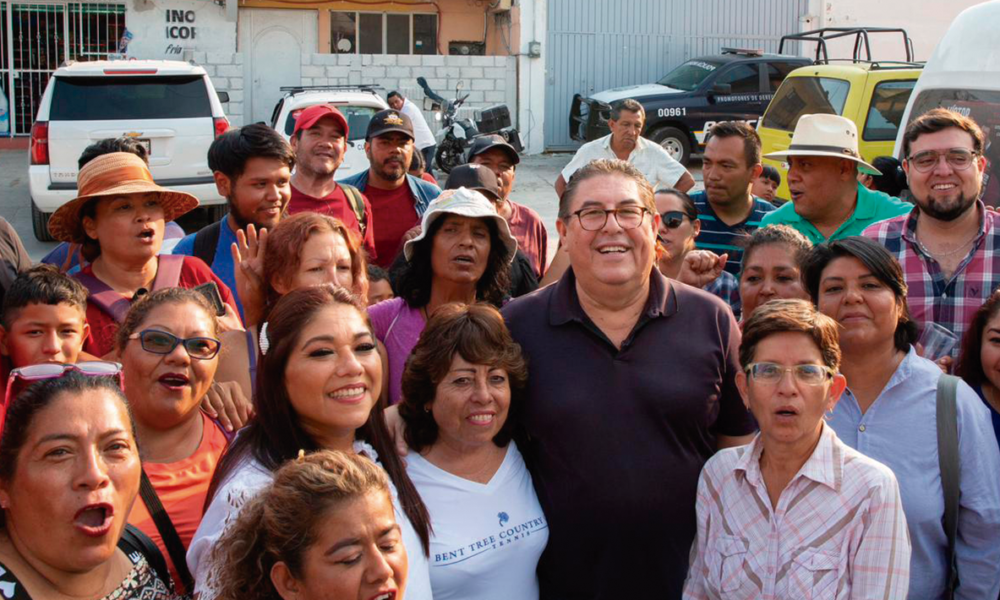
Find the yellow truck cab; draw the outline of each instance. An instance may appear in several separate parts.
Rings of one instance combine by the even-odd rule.
[[[911,58],[910,41],[902,29],[865,29],[829,28],[781,38],[783,42],[796,40],[817,42],[816,64],[792,71],[780,86],[762,118],[758,130],[765,155],[787,149],[798,120],[802,115],[822,113],[842,115],[856,123],[860,135],[859,148],[864,159],[871,163],[877,156],[892,156],[899,126],[912,91],[921,72],[922,64],[913,62],[879,62],[870,60],[867,35],[872,32],[901,34],[907,47],[907,58]],[[827,57],[826,40],[852,35],[856,37],[854,58],[845,60],[831,60]],[[764,159],[765,163],[776,167],[782,174],[782,183],[776,193],[776,202],[787,202],[790,197],[787,185],[787,163]],[[866,58],[862,58],[862,50],[867,52]]]

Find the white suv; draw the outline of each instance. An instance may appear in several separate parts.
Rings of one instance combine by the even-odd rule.
[[[347,119],[349,130],[348,142],[343,162],[336,172],[336,178],[339,180],[369,168],[369,162],[364,152],[364,143],[369,122],[375,113],[389,108],[385,100],[376,93],[377,86],[362,85],[358,86],[315,86],[280,88],[286,92],[273,111],[271,125],[276,130],[288,141],[293,132],[297,115],[306,108],[320,104],[328,104],[336,107]]]
[[[212,222],[226,211],[225,199],[218,195],[207,161],[207,151],[214,139],[228,129],[229,124],[223,112],[222,102],[228,101],[228,94],[217,93],[203,68],[186,62],[154,60],[71,62],[57,69],[46,86],[31,134],[29,177],[34,235],[41,241],[51,241],[47,226],[50,214],[77,195],[78,158],[87,146],[102,139],[124,136],[137,138],[149,151],[149,165],[157,184],[194,194],[203,205],[209,205]]]

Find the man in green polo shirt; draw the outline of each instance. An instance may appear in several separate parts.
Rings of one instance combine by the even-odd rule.
[[[881,174],[878,170],[863,160],[858,151],[857,128],[853,122],[837,115],[817,114],[801,116],[788,150],[765,155],[768,159],[789,161],[789,170],[787,179],[792,201],[762,217],[761,226],[784,224],[798,230],[815,244],[860,235],[865,228],[874,223],[908,213],[914,206],[880,192],[867,189],[858,182],[858,173]]]

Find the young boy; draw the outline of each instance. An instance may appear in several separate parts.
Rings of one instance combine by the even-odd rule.
[[[781,177],[780,173],[775,167],[768,165],[764,165],[761,174],[753,181],[751,193],[755,196],[777,205],[778,204],[775,200],[775,194],[777,189],[781,183]]]
[[[367,301],[369,306],[387,300],[392,299],[394,295],[386,270],[374,265],[368,265],[367,270],[369,285]]]
[[[5,294],[0,322],[0,352],[6,360],[6,367],[14,368],[43,363],[76,363],[90,331],[86,321],[87,290],[78,280],[61,274],[52,265],[38,265],[19,275]]]

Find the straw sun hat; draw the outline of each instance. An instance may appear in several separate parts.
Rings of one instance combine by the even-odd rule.
[[[57,240],[74,243],[83,243],[87,238],[83,226],[81,212],[91,199],[132,194],[157,193],[164,212],[164,221],[171,221],[197,207],[199,203],[196,197],[187,193],[170,190],[156,184],[145,162],[133,153],[119,152],[98,156],[81,169],[78,176],[78,189],[80,195],[55,211],[48,223],[50,234]]]
[[[781,160],[793,156],[822,156],[846,159],[856,162],[861,173],[881,176],[881,172],[862,158],[859,152],[857,126],[851,121],[841,116],[828,114],[803,115],[797,123],[790,145],[786,151],[776,152],[765,155],[766,159]]]

